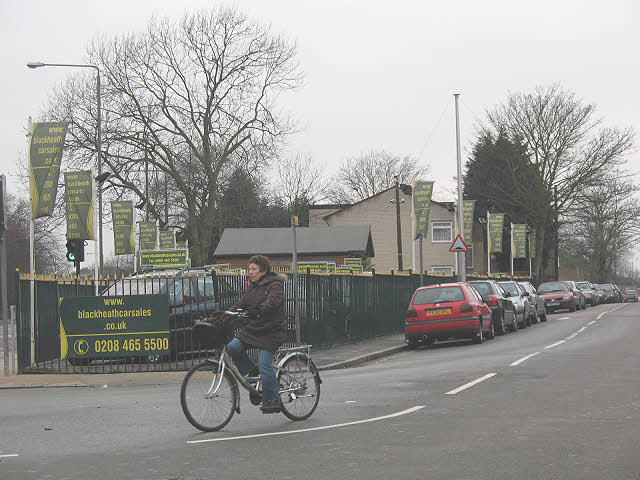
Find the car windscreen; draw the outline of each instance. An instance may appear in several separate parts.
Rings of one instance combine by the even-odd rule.
[[[545,283],[541,285],[538,289],[538,293],[541,294],[560,291],[561,292],[569,290],[568,286],[563,282],[548,282],[550,283]]]
[[[603,284],[605,285],[601,285],[602,289],[605,291],[609,292],[613,291],[613,287],[609,284]]]
[[[588,282],[578,282],[577,285],[579,289],[584,291],[585,290],[589,290],[590,288]]]
[[[500,284],[510,297],[511,296],[519,296],[520,292],[519,291],[514,283],[504,283],[500,282]]]
[[[491,287],[491,285],[487,282],[473,282],[472,284],[478,291],[483,297],[487,295],[489,295],[493,294]]]
[[[437,303],[464,301],[465,297],[461,288],[457,286],[452,286],[448,287],[437,287],[421,290],[416,293],[412,303],[412,305],[423,305]]]
[[[635,295],[636,293],[636,291],[634,290],[626,290],[626,294],[629,295]]]

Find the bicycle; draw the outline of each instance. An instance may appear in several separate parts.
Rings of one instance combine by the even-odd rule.
[[[241,414],[239,384],[248,391],[251,403],[256,406],[261,404],[261,392],[260,377],[245,377],[238,370],[226,349],[226,345],[232,337],[230,330],[230,317],[236,316],[242,318],[246,317],[246,313],[225,311],[217,326],[219,330],[213,334],[210,343],[221,349],[218,359],[208,359],[192,367],[187,373],[182,383],[180,395],[182,409],[188,421],[195,427],[202,431],[209,432],[220,430],[229,423],[235,413]],[[313,414],[319,402],[321,379],[317,368],[310,355],[311,344],[296,347],[280,348],[274,357],[274,366],[279,386],[283,414],[290,419],[296,421],[307,419]]]

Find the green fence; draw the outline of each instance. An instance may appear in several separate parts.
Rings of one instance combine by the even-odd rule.
[[[186,369],[212,353],[200,348],[198,339],[194,338],[192,326],[196,319],[227,308],[239,300],[247,285],[248,277],[201,271],[198,275],[179,273],[175,275],[150,275],[121,279],[116,282],[104,283],[104,293],[109,295],[168,294],[170,307],[170,355],[162,357],[137,357],[80,362],[60,359],[59,300],[62,296],[93,296],[96,288],[92,281],[77,282],[73,280],[45,279],[35,280],[35,358],[31,358],[30,281],[17,275],[17,312],[18,360],[19,372],[101,373],[138,371],[161,371]],[[368,275],[333,275],[299,274],[297,296],[302,342],[321,348],[364,340],[387,334],[403,332],[404,316],[413,293],[420,285],[420,275],[373,274]],[[285,308],[288,332],[288,346],[294,345],[296,336],[296,325],[294,315],[294,289],[293,276],[289,275],[285,284]],[[453,282],[455,277],[424,275],[423,280],[424,285]]]

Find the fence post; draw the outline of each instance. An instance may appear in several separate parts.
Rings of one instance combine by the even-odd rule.
[[[16,306],[16,324],[17,358],[17,370],[19,375],[23,372],[23,367],[25,351],[23,343],[23,339],[24,335],[22,321],[22,304],[20,278],[20,272],[17,268],[15,272]]]
[[[392,315],[394,327],[395,327],[395,317],[397,309],[396,306],[396,286],[395,273],[394,269],[391,269],[392,299]]]
[[[306,318],[307,319],[306,326],[306,340],[302,343],[311,344],[313,340],[312,338],[311,332],[313,332],[312,303],[312,289],[310,273],[310,267],[307,267],[305,277],[305,282]],[[301,342],[302,340],[302,334],[301,336]]]

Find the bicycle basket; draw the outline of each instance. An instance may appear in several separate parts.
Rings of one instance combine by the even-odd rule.
[[[202,349],[213,349],[218,348],[229,342],[233,335],[233,330],[229,318],[220,312],[212,316],[196,320],[193,327],[194,334],[195,338],[199,340],[200,345]]]

